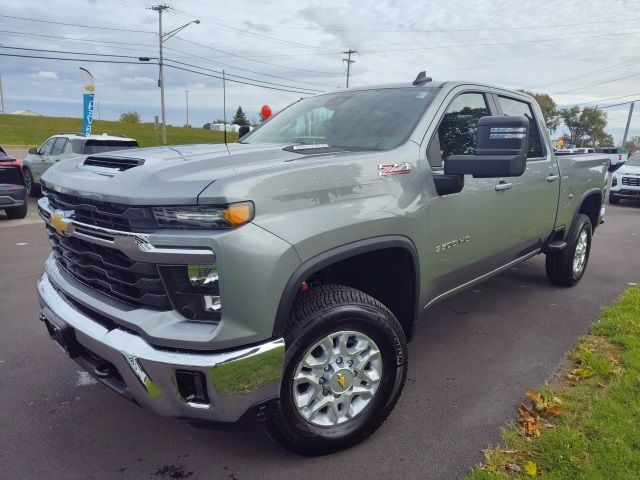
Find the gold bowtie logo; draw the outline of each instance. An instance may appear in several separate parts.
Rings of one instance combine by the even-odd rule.
[[[340,373],[338,373],[337,378],[337,380],[339,384],[342,388],[345,388],[347,384],[347,381],[344,375]]]
[[[68,218],[66,218],[66,212],[56,210],[56,211],[51,214],[50,219],[50,225],[55,229],[58,234],[62,235],[66,235],[68,231],[72,221]]]

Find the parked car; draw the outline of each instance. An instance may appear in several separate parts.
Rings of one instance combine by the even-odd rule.
[[[4,149],[0,146],[0,209],[4,209],[8,218],[13,219],[18,219],[23,218],[27,215],[28,205],[26,199],[26,191],[24,178],[21,165],[15,158],[7,154]]]
[[[91,156],[54,165],[41,177],[45,196],[37,201],[53,248],[38,284],[42,319],[50,335],[78,363],[111,389],[160,415],[188,419],[196,425],[264,421],[271,436],[291,450],[308,455],[320,455],[352,446],[373,433],[395,407],[407,376],[408,349],[416,321],[428,307],[539,254],[546,254],[546,275],[555,285],[572,286],[581,280],[589,259],[592,236],[604,216],[603,198],[608,161],[605,155],[554,156],[541,111],[534,97],[515,91],[469,82],[433,82],[422,73],[412,82],[350,89],[304,98],[278,113],[235,144],[177,146]]]
[[[626,162],[628,157],[628,153],[627,150],[621,147],[596,147],[595,152],[599,154],[605,154],[609,158],[612,167],[612,171],[616,170]]]
[[[611,185],[609,197],[609,203],[614,204],[618,204],[621,199],[640,199],[640,152],[637,152],[630,156],[626,163],[615,172],[611,181]]]
[[[100,135],[85,135],[78,133],[63,133],[48,138],[39,148],[31,148],[24,160],[24,175],[28,194],[33,197],[39,196],[41,192],[40,185],[40,177],[52,165],[62,160],[76,156],[128,149],[139,148],[136,140],[119,135],[110,135],[105,133]]]

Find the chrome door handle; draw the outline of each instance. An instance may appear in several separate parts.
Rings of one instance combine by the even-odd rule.
[[[505,191],[512,188],[513,184],[511,183],[507,183],[501,182],[495,186],[495,190],[498,191]]]
[[[552,174],[546,178],[547,182],[553,182],[559,179],[560,177],[560,175]]]

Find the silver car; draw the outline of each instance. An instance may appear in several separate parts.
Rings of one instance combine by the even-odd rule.
[[[62,160],[82,155],[87,155],[112,151],[139,148],[136,140],[119,135],[102,134],[98,135],[85,135],[77,133],[62,133],[48,138],[39,148],[31,148],[23,162],[25,181],[28,194],[33,197],[39,196],[41,192],[40,185],[40,176],[53,164]]]

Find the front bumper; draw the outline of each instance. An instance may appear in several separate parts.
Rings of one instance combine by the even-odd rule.
[[[65,325],[74,344],[67,350],[76,362],[110,388],[130,400],[160,415],[209,422],[234,422],[257,419],[263,415],[265,403],[278,396],[284,361],[284,339],[275,339],[258,345],[217,353],[181,351],[174,349],[161,349],[153,347],[138,335],[109,323],[103,318],[92,318],[90,314],[61,293],[45,272],[38,282],[38,293],[42,311],[41,318],[51,325]],[[176,377],[176,371],[200,372],[204,381],[208,402],[197,402],[189,401],[183,397]],[[110,376],[104,376],[105,365],[109,365]]]

